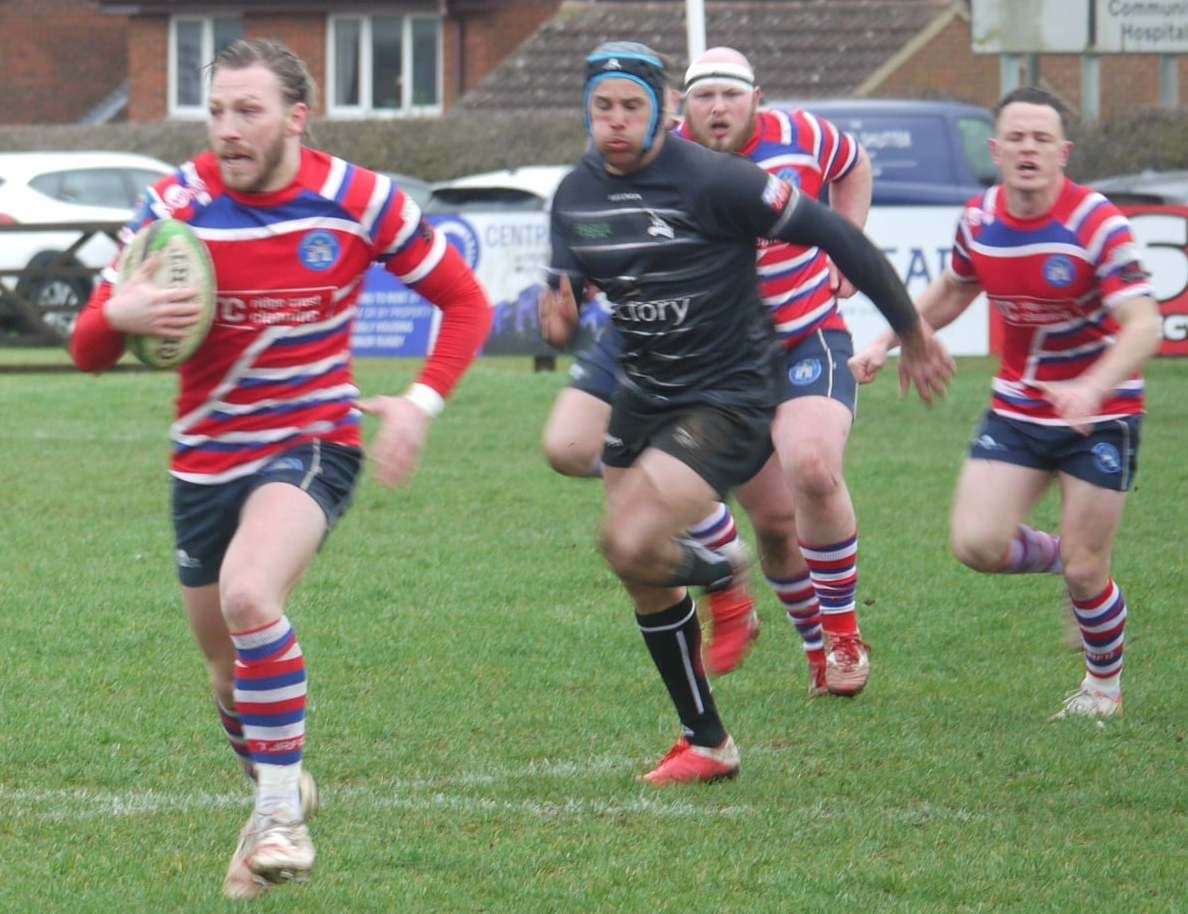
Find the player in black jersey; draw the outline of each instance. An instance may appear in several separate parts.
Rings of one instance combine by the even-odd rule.
[[[579,320],[573,290],[594,284],[613,302],[612,318],[623,337],[620,386],[615,393],[603,456],[607,504],[601,550],[633,599],[641,632],[679,714],[684,734],[646,780],[657,785],[734,777],[739,769],[738,751],[719,717],[705,679],[696,611],[686,585],[727,588],[744,569],[679,539],[681,532],[705,516],[712,501],[753,476],[771,456],[770,423],[780,395],[780,363],[773,328],[759,296],[754,260],[755,239],[766,237],[823,248],[846,276],[880,308],[902,341],[901,384],[914,383],[926,402],[943,392],[953,368],[947,353],[920,322],[907,293],[884,257],[857,228],[750,162],[666,136],[663,130],[664,69],[660,58],[643,44],[613,41],[588,56],[584,100],[592,147],[558,189],[552,203],[550,288],[541,299],[541,332],[553,346],[567,344]],[[740,619],[731,636],[749,640],[753,619]]]

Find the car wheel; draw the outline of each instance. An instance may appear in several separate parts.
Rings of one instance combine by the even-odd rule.
[[[27,272],[18,282],[16,292],[34,307],[44,326],[26,327],[33,332],[39,332],[48,327],[60,336],[69,337],[78,315],[90,296],[93,285],[91,277],[74,275],[61,275],[47,270],[52,263],[56,267],[81,268],[81,264],[74,258],[70,258],[61,263],[55,263],[61,252],[45,251],[34,256],[26,267]]]

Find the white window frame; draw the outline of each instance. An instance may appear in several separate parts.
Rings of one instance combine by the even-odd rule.
[[[401,16],[402,68],[401,74],[402,92],[401,107],[397,109],[373,109],[372,64],[372,13],[335,13],[328,16],[326,34],[326,110],[329,117],[339,119],[391,119],[438,116],[443,112],[443,18],[426,12],[413,11],[404,13],[383,14]],[[436,105],[413,105],[413,59],[412,48],[414,19],[429,20],[437,23],[436,72],[435,76],[438,101]],[[360,22],[359,85],[359,104],[349,106],[336,104],[335,99],[337,91],[336,22],[354,20]]]
[[[200,55],[202,60],[211,61],[214,56],[214,19],[219,18],[241,18],[233,16],[219,16],[211,14],[182,14],[171,16],[169,21],[167,74],[168,110],[169,117],[178,120],[203,120],[207,117],[210,87],[207,78],[200,79],[201,103],[196,106],[178,104],[177,98],[178,88],[178,61],[177,38],[179,23],[201,23],[202,29],[201,50]]]

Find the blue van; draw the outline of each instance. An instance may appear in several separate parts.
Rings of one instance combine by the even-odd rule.
[[[989,140],[994,132],[993,116],[987,109],[959,102],[885,99],[843,99],[772,102],[772,108],[802,108],[824,117],[859,139],[871,158],[874,178],[873,205],[934,205],[961,204],[995,182],[999,176],[989,154]]]

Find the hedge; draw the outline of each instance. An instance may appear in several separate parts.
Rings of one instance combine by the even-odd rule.
[[[585,133],[577,111],[542,111],[509,115],[466,113],[435,119],[314,122],[311,131],[312,144],[370,168],[414,175],[426,180],[441,180],[475,172],[532,164],[555,164],[577,160],[585,145]],[[1075,180],[1086,181],[1104,176],[1145,170],[1188,169],[1188,111],[1146,110],[1099,125],[1074,125],[1069,132],[1076,145],[1068,172]],[[140,152],[177,164],[205,147],[205,131],[202,123],[166,122],[147,124],[16,126],[0,128],[0,151],[98,149]]]

